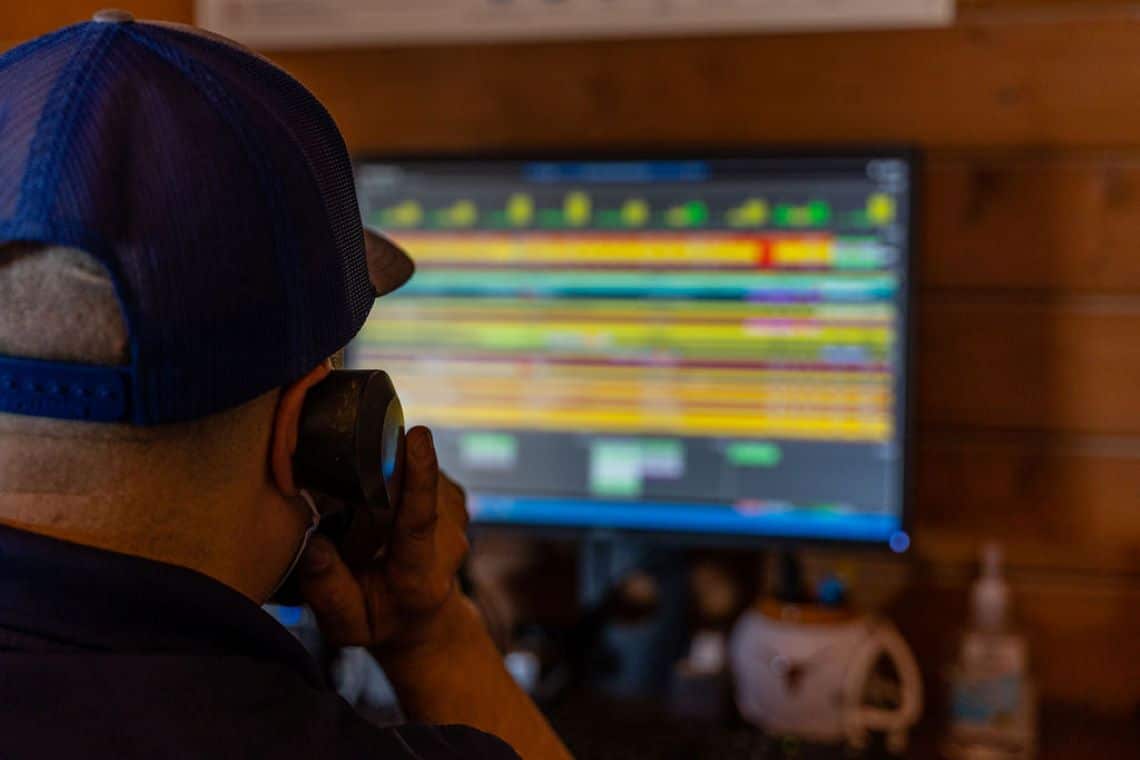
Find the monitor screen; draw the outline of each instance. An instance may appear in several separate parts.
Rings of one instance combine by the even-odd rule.
[[[500,160],[465,159],[371,160],[358,164],[358,187],[365,223],[385,230],[415,257],[418,273],[400,293],[380,300],[349,352],[350,366],[386,368],[404,400],[409,421],[433,427],[442,463],[470,491],[473,518],[484,523],[878,543],[902,551],[908,542],[903,527],[906,434],[907,294],[913,166],[905,152],[702,159]]]

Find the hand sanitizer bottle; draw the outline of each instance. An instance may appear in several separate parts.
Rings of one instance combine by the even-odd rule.
[[[972,625],[962,636],[957,654],[957,660],[950,670],[950,711],[948,733],[943,749],[945,756],[954,760],[1027,760],[1036,754],[1036,694],[1029,673],[1028,651],[1024,636],[1012,626],[1009,611],[1010,591],[1002,573],[1002,553],[999,545],[990,543],[983,547],[981,558],[982,573],[972,588]]]

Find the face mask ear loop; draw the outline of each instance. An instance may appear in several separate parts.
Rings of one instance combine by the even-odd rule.
[[[311,535],[318,527],[321,520],[321,515],[311,494],[305,488],[298,491],[300,496],[304,500],[310,512],[311,520],[310,525],[306,532],[303,542],[303,546],[306,545]]]
[[[301,489],[299,494],[309,508],[311,518],[310,523],[302,537],[299,547],[288,567],[268,597],[272,598],[279,591],[299,563],[303,555],[311,537],[320,524],[321,516],[313,498],[307,490]]]

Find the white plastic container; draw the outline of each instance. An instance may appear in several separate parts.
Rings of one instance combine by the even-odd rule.
[[[955,661],[949,672],[950,690],[948,731],[943,751],[950,760],[1028,760],[1036,755],[1036,692],[1030,673],[1028,648],[1024,636],[1012,626],[1010,615],[1010,592],[1002,573],[1002,552],[997,544],[988,544],[983,549],[981,559],[982,573],[972,589],[973,621],[961,638]]]

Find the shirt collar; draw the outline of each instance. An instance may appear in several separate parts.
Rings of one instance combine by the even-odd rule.
[[[201,573],[181,567],[62,541],[0,525],[0,628],[85,649],[116,652],[239,655],[282,663],[299,672],[312,686],[325,687],[325,681],[313,657],[271,616],[241,593]]]

